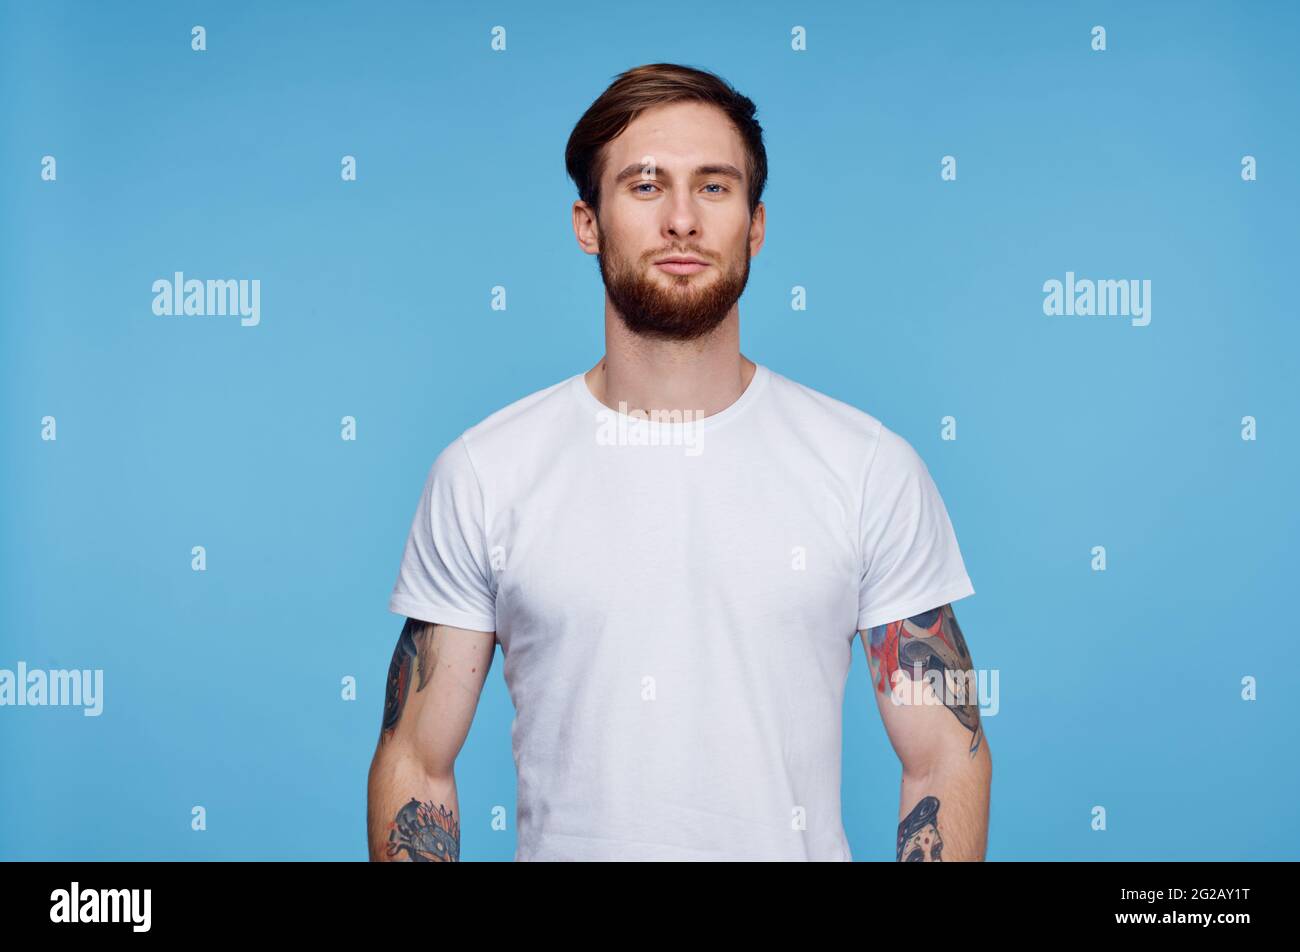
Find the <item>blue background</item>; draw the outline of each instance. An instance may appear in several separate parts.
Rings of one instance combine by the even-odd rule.
[[[679,62],[718,72],[758,103],[769,155],[768,235],[741,303],[744,354],[878,417],[917,447],[943,494],[977,593],[956,606],[977,666],[1000,671],[1000,712],[984,721],[995,763],[988,859],[1297,859],[1297,729],[1285,696],[1297,667],[1296,633],[1297,333],[1295,302],[1300,15],[1294,3],[665,4],[5,3],[0,8],[0,668],[104,668],[105,712],[95,719],[74,708],[0,707],[0,856],[11,859],[365,859],[365,790],[399,618],[385,610],[415,505],[433,456],[465,428],[513,400],[591,366],[603,351],[601,279],[574,240],[562,149],[575,120],[618,72],[643,62]],[[511,709],[497,656],[457,771],[464,860],[510,860],[515,849]],[[893,860],[900,772],[870,695],[866,660],[857,644],[845,707],[844,821],[856,859]],[[194,278],[260,278],[262,321],[154,316],[152,282],[179,270]],[[1152,320],[1044,316],[1042,283],[1077,276],[1152,280]],[[957,156],[958,181],[940,181],[940,158]],[[340,180],[342,155],[357,156],[358,181]],[[191,571],[191,546],[207,547],[208,571]],[[790,50],[792,26],[807,27],[808,51]],[[190,50],[192,25],[207,27],[207,51]],[[1240,439],[1242,416],[1258,418],[1258,441]],[[511,829],[490,830],[492,807],[505,806]],[[1245,154],[1257,156],[1259,181],[1241,181]],[[340,700],[341,678],[357,677],[358,701]],[[1108,50],[1090,49],[1092,25],[1107,27]],[[342,416],[357,417],[358,440],[340,440]],[[193,805],[207,807],[207,831],[189,829]],[[58,418],[58,441],[39,438],[44,415]],[[939,439],[943,416],[958,418],[958,440]],[[508,288],[508,311],[488,307],[496,284]],[[40,180],[44,154],[57,158],[57,182]],[[1091,571],[1092,546],[1106,546],[1108,570]],[[790,309],[793,286],[808,288],[808,310]],[[1258,678],[1258,701],[1240,699],[1245,675]],[[507,52],[490,49],[494,25],[507,28]],[[1107,808],[1107,831],[1090,829],[1093,806]]]

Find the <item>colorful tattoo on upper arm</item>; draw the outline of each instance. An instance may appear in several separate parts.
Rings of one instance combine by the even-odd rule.
[[[973,733],[969,754],[974,758],[981,743],[982,728],[972,659],[950,603],[908,618],[868,629],[866,645],[872,680],[878,693],[891,693],[896,672],[902,670],[914,683],[926,679],[928,672],[935,672],[940,681],[943,702],[962,725]]]
[[[420,862],[459,862],[460,833],[459,824],[449,809],[432,801],[421,802],[413,798],[400,808],[389,826],[387,853],[389,858]],[[439,659],[434,639],[434,624],[407,618],[394,650],[388,674],[380,742],[386,741],[397,727],[414,683],[416,693],[426,686]]]
[[[413,674],[416,681],[415,691],[419,691],[425,686],[437,662],[437,651],[433,644],[434,624],[407,618],[392,656],[388,675],[381,734],[381,739],[386,740],[396,728],[409,693]]]

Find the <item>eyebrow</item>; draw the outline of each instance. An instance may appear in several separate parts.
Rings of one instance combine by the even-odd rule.
[[[744,182],[744,174],[733,165],[725,163],[716,163],[697,166],[692,174],[696,177],[705,176],[721,176],[731,178],[739,182]],[[615,180],[615,186],[630,178],[641,177],[647,164],[637,162],[629,165],[619,172]],[[662,169],[656,168],[656,173],[652,180],[672,181],[671,174]]]

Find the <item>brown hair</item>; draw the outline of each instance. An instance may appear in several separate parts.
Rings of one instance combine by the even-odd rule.
[[[681,65],[660,63],[640,66],[621,73],[584,113],[572,131],[565,149],[566,170],[578,188],[579,198],[598,211],[599,205],[599,185],[605,162],[604,145],[619,135],[642,111],[652,107],[678,101],[697,101],[717,106],[727,115],[741,137],[747,153],[748,203],[751,217],[761,198],[767,176],[767,162],[761,127],[755,117],[756,105],[715,74]]]

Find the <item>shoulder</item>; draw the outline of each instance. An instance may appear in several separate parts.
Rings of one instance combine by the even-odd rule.
[[[568,379],[532,392],[506,405],[465,429],[447,443],[442,445],[434,456],[428,475],[430,482],[477,482],[483,474],[483,468],[494,469],[498,461],[518,460],[532,442],[543,448],[548,438],[553,440],[556,422],[562,419],[560,400],[572,400],[564,392]]]
[[[817,433],[821,445],[841,448],[841,463],[852,468],[859,487],[868,481],[880,482],[903,479],[928,472],[925,462],[910,442],[876,416],[855,405],[773,371],[771,383],[778,398],[774,403],[792,428]]]
[[[862,475],[874,456],[881,441],[892,434],[876,416],[846,401],[772,371],[770,383],[775,411],[792,431],[813,437],[823,450],[843,457],[842,462],[855,468]]]
[[[571,389],[573,378],[569,377],[528,394],[507,404],[464,430],[453,444],[460,443],[475,464],[489,465],[521,458],[533,451],[545,453],[548,446],[553,447],[557,430],[574,419]]]
[[[496,434],[504,432],[509,435],[543,421],[546,417],[559,411],[561,402],[572,400],[566,389],[572,384],[572,376],[523,396],[497,410],[465,430],[463,434],[469,441],[480,442],[493,439]]]
[[[873,436],[882,425],[879,419],[860,408],[777,372],[770,371],[770,383],[779,404],[786,412],[806,418],[829,427],[837,427],[847,432],[859,434],[864,438]]]

